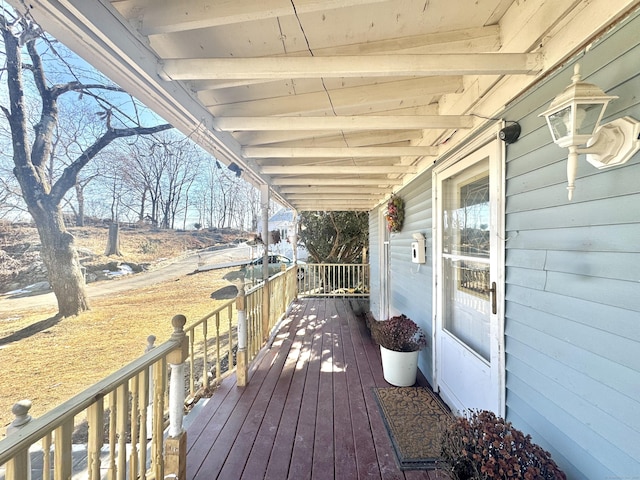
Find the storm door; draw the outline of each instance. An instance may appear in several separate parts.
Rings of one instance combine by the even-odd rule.
[[[437,216],[436,233],[437,237],[436,256],[438,264],[435,285],[436,298],[435,327],[435,379],[442,396],[453,409],[460,411],[471,408],[488,409],[500,414],[503,410],[504,372],[502,357],[503,347],[502,309],[499,305],[502,294],[502,269],[503,247],[500,241],[502,226],[502,182],[500,146],[493,142],[447,168],[435,173]]]

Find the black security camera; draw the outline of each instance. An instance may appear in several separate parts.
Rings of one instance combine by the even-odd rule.
[[[507,144],[515,143],[518,139],[521,132],[521,127],[516,121],[514,123],[500,130],[499,134],[499,138]]]

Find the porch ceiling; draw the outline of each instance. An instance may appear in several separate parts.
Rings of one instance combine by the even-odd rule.
[[[593,38],[609,24],[639,2],[632,0],[537,0],[293,0],[59,0],[36,0],[28,2],[30,13],[48,31],[223,162],[237,164],[253,184],[269,184],[277,200],[299,210],[369,210],[489,120],[499,118],[505,104]],[[9,0],[19,9],[25,8],[21,0]]]

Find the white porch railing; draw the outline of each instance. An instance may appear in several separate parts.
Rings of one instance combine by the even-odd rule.
[[[32,420],[28,414],[30,402],[19,402],[14,409],[16,420],[9,429],[7,437],[0,442],[0,469],[4,467],[5,480],[30,480],[32,469],[29,458],[35,448],[39,453],[38,477],[43,480],[81,478],[92,480],[107,480],[184,478],[186,467],[186,434],[182,426],[184,406],[189,406],[232,372],[236,371],[238,387],[248,384],[248,366],[268,339],[272,331],[295,299],[299,289],[305,289],[305,294],[365,296],[362,285],[368,286],[368,266],[308,265],[304,281],[297,279],[297,267],[292,267],[246,292],[241,285],[237,298],[224,303],[208,315],[188,325],[184,315],[175,315],[172,320],[174,331],[170,339],[160,346],[153,347],[154,336],[149,336],[149,346],[143,356],[40,417]],[[80,449],[85,453],[81,460],[73,455]],[[318,279],[318,284],[310,283],[309,278]]]
[[[313,264],[309,263],[304,266],[305,270],[304,277],[300,282],[299,289],[299,296],[305,296],[346,297],[369,297],[369,264]]]

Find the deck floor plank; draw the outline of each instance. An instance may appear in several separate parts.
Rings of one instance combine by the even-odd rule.
[[[378,348],[372,342],[363,321],[353,314],[348,301],[340,299],[306,299],[296,302],[270,347],[263,349],[250,370],[249,384],[244,388],[237,387],[234,376],[225,379],[188,430],[188,480],[243,479],[361,479],[403,480],[438,479],[436,474],[424,471],[402,471],[398,468],[392,446],[373,395],[373,388],[388,385],[383,379]]]
[[[278,426],[282,420],[282,415],[292,376],[290,364],[297,362],[297,351],[284,347],[285,343],[290,347],[293,342],[288,335],[271,348],[280,348],[279,355],[285,359],[281,372],[277,372],[279,363],[274,363],[270,369],[279,376],[274,390],[269,396],[266,391],[262,394],[268,397],[268,404],[264,413],[264,417],[257,433],[241,478],[247,479],[258,478],[264,478],[271,454]],[[292,321],[290,325],[292,329],[297,328],[296,324]]]
[[[333,374],[334,368],[333,341],[333,334],[328,317],[325,312],[325,302],[322,302],[322,315],[323,327],[321,331],[322,341],[322,351],[320,361],[320,369],[322,373],[319,379],[318,403],[315,418],[316,428],[312,461],[312,479],[322,480],[328,478],[334,478],[335,463],[334,458],[334,433]]]
[[[316,412],[318,404],[319,385],[321,373],[321,365],[320,358],[322,354],[322,319],[324,315],[324,305],[320,305],[308,313],[308,323],[311,335],[311,341],[307,371],[296,432],[288,477],[292,479],[311,479],[313,463],[308,460],[313,457],[316,428]]]

